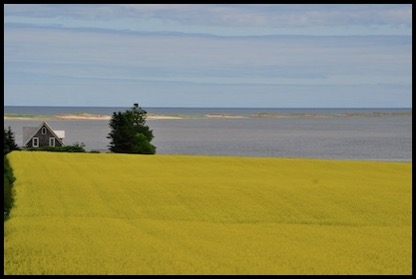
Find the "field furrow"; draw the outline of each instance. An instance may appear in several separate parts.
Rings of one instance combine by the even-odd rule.
[[[5,222],[4,253],[4,274],[412,274],[412,202],[411,163],[335,160],[202,156],[57,153],[15,151],[8,155],[15,174],[15,204],[9,220]]]

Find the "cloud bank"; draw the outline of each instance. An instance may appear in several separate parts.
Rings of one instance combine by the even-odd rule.
[[[412,5],[377,5],[371,4],[365,5],[337,4],[329,5],[301,4],[297,5],[289,4],[257,4],[243,5],[231,4],[227,5],[221,4],[85,4],[81,5],[67,4],[34,4],[30,5],[6,4],[5,9],[8,16],[51,17],[66,17],[93,20],[101,19],[112,20],[117,18],[136,17],[142,17],[167,21],[179,22],[185,24],[233,26],[245,27],[249,26],[284,27],[293,27],[317,25],[389,25],[396,26],[405,25],[410,27],[412,23]]]
[[[247,33],[219,35],[224,28],[248,29],[252,27],[274,30],[273,28],[310,28],[314,26],[338,25],[343,26],[358,25],[365,26],[388,25],[392,28],[406,28],[411,22],[411,5],[158,5],[56,5],[6,5],[4,37],[5,105],[45,104],[64,105],[129,105],[132,99],[143,100],[145,106],[289,106],[294,107],[327,106],[411,106],[412,37],[408,35],[307,35],[267,35]],[[171,23],[192,27],[179,32],[160,28]],[[196,32],[195,26],[211,27]],[[155,30],[142,27],[155,26]]]

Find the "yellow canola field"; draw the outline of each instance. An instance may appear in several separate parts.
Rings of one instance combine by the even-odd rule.
[[[4,253],[4,274],[408,274],[412,274],[411,181],[412,162],[383,162],[332,160],[169,155],[147,155],[30,152],[14,151],[8,155],[15,174],[15,204],[9,220],[5,222]]]

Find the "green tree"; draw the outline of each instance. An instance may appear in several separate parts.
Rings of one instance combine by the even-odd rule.
[[[147,112],[144,110],[136,103],[132,108],[123,112],[114,112],[109,124],[111,130],[107,137],[110,141],[110,151],[117,153],[149,154],[154,154],[156,151],[156,147],[150,143],[154,137],[153,132],[146,124],[146,118]]]
[[[15,141],[14,133],[12,131],[10,126],[9,125],[7,131],[4,127],[4,155],[14,150],[19,150],[19,148]]]

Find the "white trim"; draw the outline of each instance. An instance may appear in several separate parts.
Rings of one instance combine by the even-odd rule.
[[[50,137],[49,140],[49,146],[54,147],[55,147],[55,142],[56,142],[54,137]]]
[[[32,147],[39,147],[39,138],[37,137],[33,137],[32,140]],[[36,140],[36,145],[35,143]]]
[[[42,135],[45,135],[47,131],[46,127],[42,127],[41,132]]]

